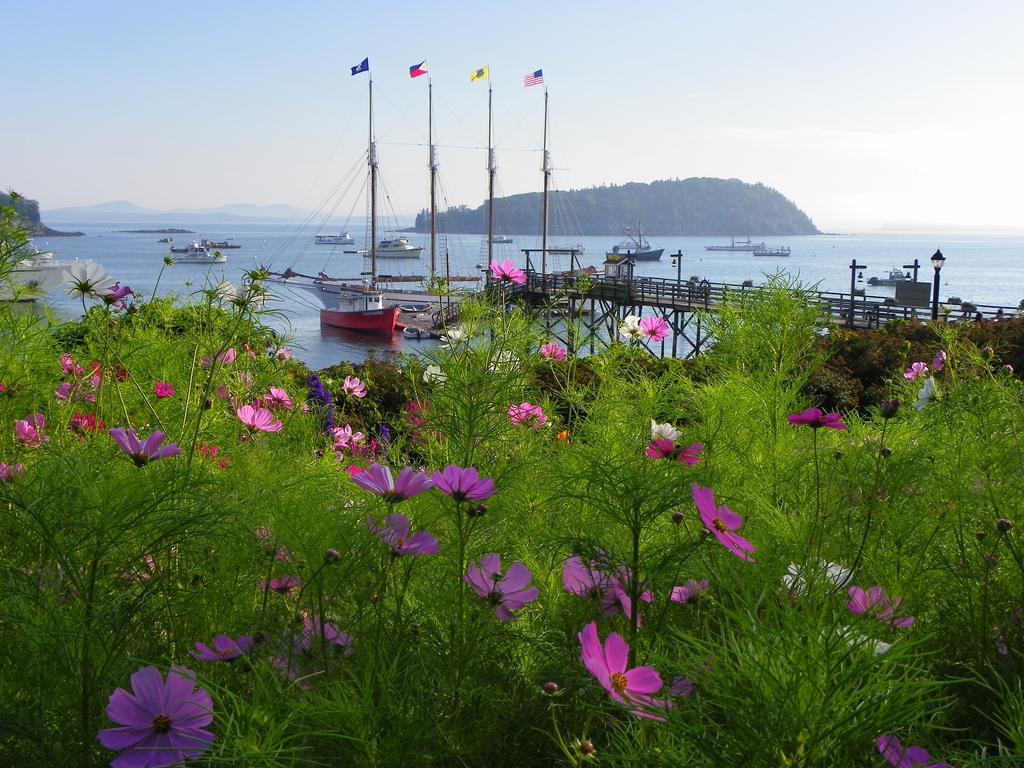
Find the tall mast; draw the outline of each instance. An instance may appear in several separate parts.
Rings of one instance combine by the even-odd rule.
[[[493,262],[493,214],[494,192],[496,167],[494,150],[492,144],[492,87],[489,80],[488,97],[488,169],[489,187],[487,232],[488,254],[488,265]]]
[[[436,186],[437,160],[436,149],[432,137],[432,84],[428,75],[428,134],[430,181],[430,235],[431,275],[436,274]]]
[[[548,92],[545,85],[544,108],[543,154],[543,195],[542,218],[542,274],[546,272],[547,241],[548,223],[548,197],[550,169],[549,155],[547,149],[548,111]]]
[[[376,279],[376,209],[377,161],[373,130],[372,85],[372,75],[369,80],[369,140],[368,159],[370,174],[370,197],[371,201],[370,244],[371,268],[371,278],[374,283]]]

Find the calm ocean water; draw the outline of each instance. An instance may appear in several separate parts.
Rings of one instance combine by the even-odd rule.
[[[916,257],[922,264],[921,280],[931,279],[930,255],[940,247],[947,260],[941,275],[941,298],[955,295],[974,303],[1016,306],[1024,297],[1024,236],[870,234],[755,238],[773,247],[787,244],[792,250],[791,258],[755,258],[749,253],[707,252],[703,245],[728,242],[728,238],[702,237],[651,237],[652,245],[666,249],[661,262],[638,264],[636,274],[672,278],[678,274],[669,255],[682,250],[682,280],[695,276],[717,282],[763,281],[765,275],[782,270],[824,290],[849,291],[851,259],[865,265],[863,286],[869,295],[892,296],[893,288],[866,286],[866,277],[886,275],[891,267],[912,263]],[[238,283],[244,271],[263,265],[280,272],[289,267],[306,274],[322,272],[339,277],[356,276],[363,268],[363,258],[342,251],[362,246],[325,246],[313,244],[313,230],[300,230],[296,224],[250,222],[200,225],[196,235],[173,235],[178,246],[192,238],[231,239],[243,247],[225,252],[229,262],[215,265],[177,264],[164,272],[159,293],[187,294],[225,279]],[[168,246],[157,242],[161,234],[127,234],[116,230],[165,227],[167,223],[79,222],[47,222],[58,228],[85,231],[84,238],[36,238],[35,246],[52,251],[61,259],[94,259],[123,284],[147,293],[152,291]],[[390,341],[332,329],[320,329],[317,299],[295,289],[274,287],[268,307],[279,313],[266,322],[289,338],[297,356],[316,369],[344,360],[359,362],[372,350],[415,351],[432,342],[396,338]],[[486,245],[480,236],[454,235],[448,237],[448,267],[452,275],[478,275],[486,260]],[[429,266],[429,250],[419,259],[379,259],[378,273],[417,275]],[[600,266],[616,237],[584,237],[573,240],[586,247],[581,264]],[[496,258],[525,263],[521,249],[539,247],[538,237],[513,235],[515,243],[495,245]],[[62,316],[75,317],[81,307],[58,291],[49,298]],[[426,236],[411,234],[410,240],[423,246]],[[442,244],[438,270],[443,274],[445,267]],[[549,269],[568,269],[564,258]],[[548,247],[570,243],[551,240]]]

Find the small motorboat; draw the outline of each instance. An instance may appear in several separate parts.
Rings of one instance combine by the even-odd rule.
[[[432,305],[424,303],[415,303],[411,304],[402,304],[398,306],[399,310],[405,313],[414,314],[429,311],[432,307]]]

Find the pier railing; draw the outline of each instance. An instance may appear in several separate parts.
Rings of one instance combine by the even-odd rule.
[[[761,291],[765,287],[746,284],[723,283],[692,279],[684,281],[669,278],[634,276],[630,278],[568,273],[543,273],[528,269],[526,283],[512,288],[508,295],[552,302],[574,299],[606,301],[621,305],[650,307],[666,310],[715,312],[727,299]],[[892,297],[821,291],[802,291],[803,295],[819,306],[832,322],[863,328],[874,328],[896,319],[925,321],[931,319],[931,307],[896,304]],[[939,318],[947,322],[965,322],[979,320],[996,320],[1019,316],[1019,307],[969,303],[953,304],[942,302],[939,307]]]

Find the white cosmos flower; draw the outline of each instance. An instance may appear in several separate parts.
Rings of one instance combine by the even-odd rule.
[[[661,439],[667,440],[674,443],[680,436],[681,432],[675,429],[673,425],[669,423],[658,423],[651,419],[651,440],[654,441]]]
[[[114,287],[115,282],[103,267],[91,261],[75,262],[65,269],[65,282],[70,284],[67,290],[70,297],[77,298],[95,298],[108,293]]]
[[[220,299],[226,301],[231,301],[236,299],[239,297],[239,293],[233,284],[227,280],[223,280],[214,289],[215,295]]]
[[[451,344],[457,342],[462,341],[468,338],[468,334],[463,330],[459,328],[449,328],[443,335],[444,340]]]
[[[837,589],[842,589],[852,581],[853,572],[837,564],[818,559],[815,564],[809,566],[811,576],[816,580],[825,579]],[[782,577],[783,584],[792,594],[804,594],[806,590],[806,580],[802,568],[795,563],[791,563],[787,569],[787,574]]]
[[[520,366],[520,360],[511,350],[500,350],[488,367],[489,372],[502,371],[516,371]]]
[[[619,333],[627,340],[632,341],[640,339],[642,334],[640,326],[640,317],[635,315],[629,315],[621,321],[619,328]]]
[[[428,384],[433,383],[441,383],[447,380],[447,376],[437,364],[428,364],[425,369],[423,375],[423,381]]]
[[[935,378],[930,376],[924,382],[924,384],[918,392],[918,401],[912,405],[917,410],[923,410],[936,395]]]

